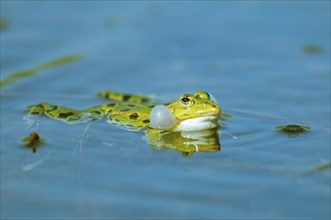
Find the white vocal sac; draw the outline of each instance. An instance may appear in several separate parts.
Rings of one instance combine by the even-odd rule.
[[[175,117],[173,115],[169,108],[163,105],[156,105],[152,110],[150,114],[150,127],[155,129],[162,130],[169,130],[173,128],[177,123],[177,121]]]

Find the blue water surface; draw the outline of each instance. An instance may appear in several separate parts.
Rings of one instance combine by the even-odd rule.
[[[330,167],[320,171],[319,165],[330,163],[330,1],[322,1],[133,1],[1,1],[1,21],[6,21],[6,27],[1,29],[1,80],[18,71],[26,70],[63,56],[76,55],[82,58],[72,63],[42,70],[37,75],[19,80],[1,89],[1,143],[0,147],[1,169],[1,219],[92,218],[179,218],[188,219],[197,218],[326,219],[330,218]],[[102,122],[87,124],[70,125],[46,118],[39,118],[30,125],[25,117],[27,105],[47,102],[82,109],[106,102],[96,97],[96,93],[105,89],[152,95],[155,99],[165,102],[176,99],[182,94],[205,90],[213,94],[224,111],[234,117],[223,119],[226,124],[219,132],[222,151],[210,153],[196,152],[190,157],[173,150],[157,151],[150,147],[142,132],[129,132]],[[20,140],[36,130],[47,142],[34,153]],[[293,136],[278,131],[274,127],[289,124],[310,125],[309,131]],[[303,50],[307,46],[320,48],[314,52]]]

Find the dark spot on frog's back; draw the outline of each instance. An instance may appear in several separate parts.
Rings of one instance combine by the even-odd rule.
[[[132,119],[136,119],[140,116],[136,113],[133,113],[129,115],[129,118]]]
[[[144,121],[143,119],[143,123],[147,123],[145,124],[150,123],[150,120],[149,119],[145,119]]]
[[[66,118],[75,114],[72,112],[68,112],[66,113],[60,113],[58,117],[59,118]]]
[[[106,105],[109,107],[113,107],[117,104],[115,103],[110,103]]]
[[[142,98],[141,102],[145,103],[150,101],[150,99],[148,98]]]
[[[96,110],[92,111],[91,112],[91,113],[100,115],[101,114],[102,114],[100,111]]]
[[[30,114],[35,115],[39,115],[41,113],[37,111],[32,111],[34,112],[30,112]]]
[[[124,95],[123,97],[123,101],[127,101],[132,97],[129,95]]]

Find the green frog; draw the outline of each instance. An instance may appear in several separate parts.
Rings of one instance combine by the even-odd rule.
[[[43,103],[28,106],[29,110],[28,116],[42,115],[71,124],[81,123],[99,120],[104,120],[110,124],[119,126],[127,130],[143,131],[147,131],[144,139],[147,140],[153,149],[158,150],[172,149],[181,152],[184,156],[189,156],[196,152],[215,152],[220,151],[220,145],[218,132],[219,120],[221,116],[221,109],[212,95],[207,92],[199,91],[194,94],[183,94],[178,99],[168,103],[160,104],[153,104],[151,97],[142,95],[129,94],[110,91],[104,91],[97,93],[100,97],[116,101],[107,103],[82,110],[73,109],[62,106],[47,103]]]
[[[94,106],[84,110],[78,110],[47,103],[43,103],[28,106],[29,110],[29,115],[42,115],[71,124],[88,122],[95,120],[105,119],[107,123],[120,126],[130,130],[155,129],[161,131],[196,131],[216,128],[218,125],[218,120],[221,115],[221,109],[214,98],[208,93],[203,91],[199,91],[194,94],[182,94],[179,99],[165,104],[150,104],[151,98],[147,96],[121,93],[109,91],[104,91],[97,94],[101,97],[114,100],[119,102],[106,103],[99,106]]]

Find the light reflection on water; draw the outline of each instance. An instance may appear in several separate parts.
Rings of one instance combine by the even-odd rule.
[[[83,4],[79,8],[72,2],[67,4],[50,2],[41,4],[0,2],[8,25],[1,33],[1,64],[1,81],[8,74],[36,66],[53,58],[80,52],[85,57],[77,63],[50,69],[33,78],[27,78],[1,89],[1,218],[68,217],[84,218],[109,217],[144,217],[178,217],[187,218],[218,217],[281,218],[327,218],[330,213],[330,169],[307,173],[320,165],[330,161],[330,76],[329,16],[328,3],[257,3],[192,3],[186,8],[184,3],[145,3],[133,6],[128,3]],[[105,89],[151,94],[161,101],[176,99],[183,93],[205,90],[213,93],[224,112],[234,116],[221,120],[226,124],[218,131],[220,150],[212,153],[196,152],[187,158],[175,150],[153,150],[143,133],[125,131],[101,122],[73,126],[40,117],[39,125],[30,129],[23,119],[26,106],[44,101],[75,108],[86,108],[104,102],[96,97],[96,93]],[[36,129],[47,141],[35,153],[25,147],[21,139]],[[275,126],[297,124],[311,126],[310,130],[295,137],[279,132]],[[305,54],[304,44],[322,47],[319,53]]]

